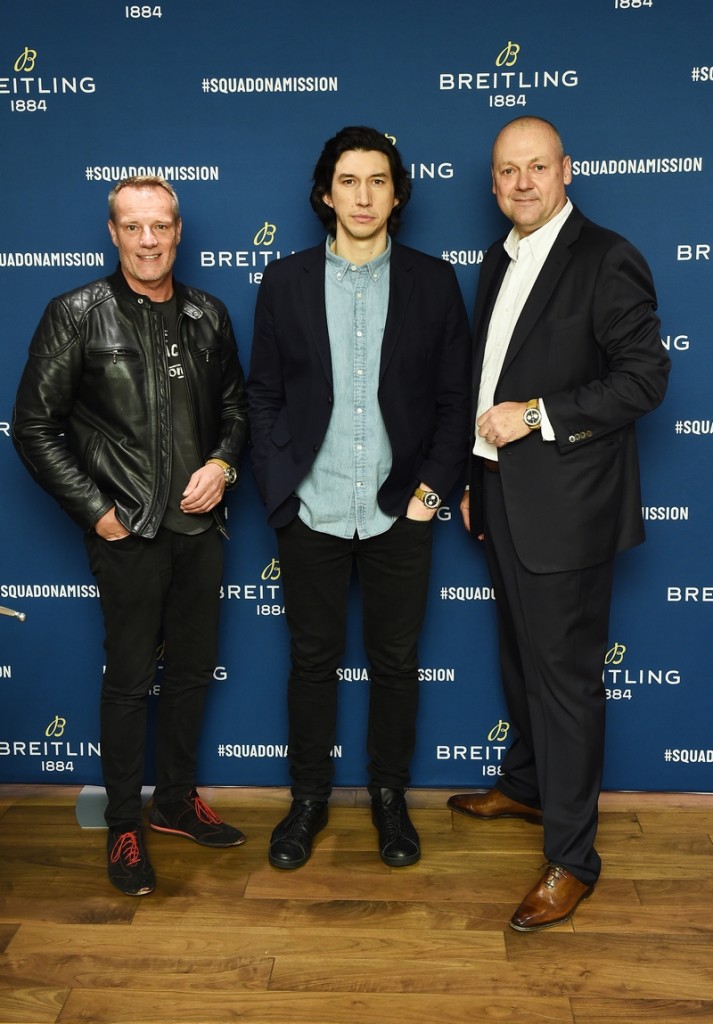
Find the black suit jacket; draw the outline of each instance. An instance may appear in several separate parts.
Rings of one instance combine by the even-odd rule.
[[[634,420],[662,402],[671,365],[660,340],[655,291],[648,266],[639,252],[621,236],[595,225],[575,208],[562,228],[535,283],[515,327],[496,390],[495,403],[542,398],[557,440],[545,443],[537,430],[497,452],[509,525],[519,559],[532,572],[555,572],[595,565],[644,540]],[[504,238],[491,247],[481,267],[474,322],[475,345],[473,395],[477,401],[486,335],[492,311],[509,259],[503,247]],[[482,459],[471,458],[471,530],[474,536],[483,531],[481,496]]]
[[[378,400],[392,449],[392,470],[377,494],[380,507],[391,515],[403,515],[414,488],[423,480],[444,498],[462,474],[466,459],[465,446],[470,426],[470,336],[465,309],[454,272],[446,262],[394,243],[391,251],[388,313],[382,341]],[[248,383],[253,465],[257,483],[268,512],[268,522],[276,527],[289,523],[298,513],[299,501],[294,492],[309,471],[323,441],[332,412],[333,394],[332,369],[325,303],[325,249],[322,245],[268,264],[258,293],[250,373]],[[351,451],[348,438],[345,451]]]

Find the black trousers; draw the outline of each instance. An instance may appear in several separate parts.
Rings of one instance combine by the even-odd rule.
[[[133,536],[109,543],[92,533],[86,536],[90,567],[98,583],[104,619],[106,663],[101,698],[101,738],[102,768],[108,799],[105,815],[109,827],[141,822],[141,788],[143,783],[148,691],[155,681],[159,648],[163,644],[164,671],[158,703],[156,727],[156,804],[183,799],[195,785],[196,760],[206,692],[216,666],[220,587],[223,561],[222,538],[213,527],[204,533],[188,537],[162,529],[152,541]]]
[[[326,800],[331,792],[333,768],[331,752],[335,739],[337,708],[337,672],[345,647],[348,589],[354,566],[358,572],[363,604],[363,637],[371,677],[367,744],[370,790],[383,787],[404,789],[410,780],[409,765],[415,743],[415,730],[419,693],[417,642],[425,611],[431,555],[432,524],[399,518],[385,534],[367,539],[342,539],[312,530],[297,518],[277,532],[286,616],[291,635],[291,670],[288,683],[289,755],[293,797]]]
[[[544,574],[530,573],[518,560],[509,530],[499,474],[484,473],[485,549],[496,595],[502,679],[514,736],[503,763],[504,776],[496,786],[512,799],[543,809],[545,858],[570,870],[582,883],[593,884],[599,876],[602,863],[594,847],[603,762],[606,700],[602,676],[607,645],[613,570],[613,560],[583,570]]]

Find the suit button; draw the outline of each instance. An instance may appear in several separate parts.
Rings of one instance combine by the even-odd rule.
[[[586,432],[586,436],[587,438],[591,438],[592,436],[592,432],[591,430],[587,430]]]
[[[568,440],[569,440],[570,443],[574,443],[575,442],[577,438],[573,435],[570,435]]]
[[[319,450],[319,445],[315,444],[314,446],[313,444],[313,453],[317,453]]]

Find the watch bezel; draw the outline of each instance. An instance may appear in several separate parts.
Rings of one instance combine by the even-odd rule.
[[[537,400],[533,400],[533,404],[528,404],[523,413],[523,422],[532,430],[541,426],[542,419],[542,415],[537,403]]]
[[[442,501],[439,495],[435,491],[427,490],[421,487],[417,487],[413,492],[414,496],[418,499],[430,510],[436,510],[441,507]]]

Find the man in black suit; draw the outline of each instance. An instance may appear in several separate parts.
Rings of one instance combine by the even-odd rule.
[[[327,141],[315,168],[311,204],[328,232],[326,243],[271,264],[266,270],[257,301],[249,392],[254,471],[272,527],[276,527],[286,614],[291,636],[291,670],[288,683],[289,753],[293,800],[290,811],[273,832],[268,859],[276,868],[298,868],[310,858],[313,837],[327,824],[337,712],[337,670],[344,650],[348,584],[356,565],[363,599],[365,644],[371,678],[368,728],[369,790],[382,860],[393,868],[417,862],[421,846],[405,805],[418,702],[417,642],[426,604],[433,516],[465,467],[464,449],[469,427],[470,340],[465,309],[452,268],[444,262],[390,241],[412,187],[397,150],[385,136],[371,128],[349,127]]]
[[[602,673],[607,644],[614,554],[644,541],[634,420],[657,406],[664,396],[670,364],[660,341],[654,286],[645,260],[625,239],[588,221],[569,201],[564,188],[571,182],[571,162],[553,125],[541,119],[523,116],[505,126],[494,141],[492,165],[493,190],[501,210],[514,224],[510,234],[490,248],[481,268],[474,323],[474,405],[470,488],[460,505],[466,528],[483,542],[496,593],[502,678],[514,735],[497,786],[486,794],[460,794],[447,801],[452,810],[480,819],[519,817],[543,823],[547,869],[509,921],[517,931],[533,931],[570,919],[580,901],[591,894],[602,864],[594,846],[604,747],[605,701]]]

